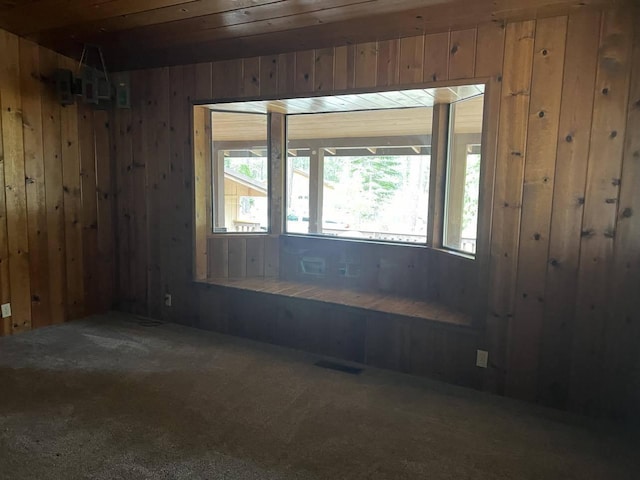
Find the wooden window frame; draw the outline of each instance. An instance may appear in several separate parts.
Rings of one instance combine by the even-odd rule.
[[[414,88],[440,88],[484,84],[483,123],[481,137],[480,189],[478,203],[478,223],[475,255],[443,246],[444,211],[449,125],[449,108],[452,102],[434,104],[431,150],[431,164],[428,215],[426,243],[384,242],[374,240],[351,238],[337,238],[343,242],[383,243],[412,248],[424,247],[478,262],[478,272],[481,276],[488,268],[495,175],[495,159],[498,127],[496,120],[500,101],[500,81],[493,78],[476,78],[469,81],[408,85],[401,89],[393,88],[386,89],[374,88],[355,91],[335,92],[335,95],[369,93],[410,90]],[[313,237],[313,234],[287,233],[285,229],[286,221],[286,166],[287,162],[286,113],[268,112],[269,217],[270,223],[268,232],[248,233],[239,232],[227,233],[213,233],[213,197],[211,181],[202,181],[202,177],[211,179],[211,153],[207,162],[202,162],[203,155],[198,155],[198,141],[203,127],[198,128],[196,110],[201,109],[211,109],[211,105],[192,102],[194,113],[192,117],[194,172],[194,280],[207,280],[207,240],[212,237],[230,237],[267,236],[276,239],[283,235]],[[318,209],[320,194],[318,190],[315,202],[313,223],[321,226],[322,214]],[[271,98],[264,97],[228,99],[241,102],[283,100],[278,95]],[[320,178],[321,161],[319,157],[312,167],[314,179]],[[210,133],[211,125],[210,121],[204,128]],[[296,98],[314,98],[308,95]]]
[[[431,138],[431,160],[429,180],[429,200],[427,210],[427,234],[424,242],[411,242],[389,241],[342,237],[338,240],[347,241],[385,243],[403,246],[424,246],[463,256],[474,260],[478,254],[478,249],[473,253],[449,247],[444,244],[445,230],[444,224],[447,213],[446,196],[448,192],[449,153],[453,130],[451,108],[456,102],[438,103],[433,106],[433,114]],[[321,234],[322,216],[323,150],[328,144],[323,147],[322,143],[331,143],[331,139],[309,142],[310,158],[309,193],[309,233],[283,232],[288,235],[325,238],[329,236]],[[483,128],[477,139],[481,146],[481,177],[480,182],[482,191],[482,178],[484,174],[484,150],[486,106],[486,93],[486,85],[483,95]],[[478,204],[478,227],[476,233],[476,242],[479,235],[480,225],[480,210],[483,206],[479,195]],[[284,166],[286,175],[287,163],[285,159]],[[293,148],[287,142],[285,148]]]
[[[210,191],[210,213],[208,217],[207,231],[209,235],[260,235],[272,234],[270,208],[272,188],[271,183],[271,158],[270,153],[271,113],[243,112],[231,112],[210,108],[210,118],[211,132],[213,132],[213,116],[214,112],[235,113],[242,115],[263,115],[266,119],[266,127],[267,173],[267,187],[268,221],[267,230],[258,232],[216,231],[225,221],[226,211],[224,178],[224,150],[249,149],[256,141],[245,142],[229,141],[215,141],[210,137],[210,164],[208,183]]]

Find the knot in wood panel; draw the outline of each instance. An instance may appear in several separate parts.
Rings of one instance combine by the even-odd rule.
[[[628,207],[622,211],[621,216],[624,220],[624,218],[629,218],[633,215],[633,211],[632,208]]]

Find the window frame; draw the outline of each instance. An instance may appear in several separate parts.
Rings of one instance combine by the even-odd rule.
[[[450,201],[449,192],[451,188],[452,178],[452,164],[453,160],[452,155],[453,150],[452,146],[455,142],[455,118],[454,107],[456,104],[465,102],[477,97],[470,97],[470,98],[446,104],[448,108],[446,153],[444,174],[445,176],[445,182],[443,194],[443,209],[442,244],[442,249],[460,254],[467,255],[475,257],[476,253],[467,251],[461,248],[457,248],[447,245],[448,227]],[[484,92],[483,96],[483,119],[482,128],[480,134],[469,134],[465,133],[461,134],[467,140],[466,145],[480,145],[480,166],[479,164],[480,175],[482,175],[484,148],[483,150],[484,138],[484,120],[486,97]],[[476,249],[477,252],[477,241],[479,234],[480,200],[481,178],[479,178],[478,207],[477,219],[475,235]],[[462,233],[463,229],[461,224],[460,229],[460,236],[462,241]],[[464,170],[466,177],[466,167]]]
[[[354,237],[338,237],[322,233],[321,231],[324,220],[323,212],[324,208],[323,202],[324,188],[324,162],[328,149],[348,149],[353,142],[353,150],[360,149],[367,150],[372,147],[360,144],[364,142],[374,140],[374,138],[349,137],[345,138],[313,139],[304,142],[308,147],[301,148],[290,145],[287,137],[287,150],[305,149],[310,151],[309,194],[309,233],[290,232],[284,231],[288,235],[297,235],[321,238],[338,238],[346,241],[350,240],[400,245],[427,246],[426,233],[424,239],[418,242],[378,239],[370,239]],[[389,137],[395,140],[394,144],[390,144],[383,147],[375,147],[381,150],[399,148],[406,148],[404,144],[417,145],[424,143],[424,136],[429,138],[429,145],[420,147],[432,149],[432,134],[423,135],[409,135]],[[287,126],[289,117],[301,115],[314,115],[312,114],[286,114]],[[288,161],[289,155],[287,155],[285,175],[288,175]],[[419,153],[415,152],[410,155],[426,155],[426,153]],[[286,199],[290,192],[286,191]],[[295,140],[296,143],[303,140]],[[398,140],[405,140],[403,143]]]
[[[212,131],[210,146],[210,163],[211,161],[208,183],[210,199],[210,215],[208,219],[208,235],[219,235],[223,236],[242,235],[268,235],[272,233],[272,217],[271,213],[272,191],[272,166],[270,150],[271,140],[271,113],[252,112],[244,111],[231,111],[214,108],[210,108],[210,123]],[[216,231],[217,212],[221,208],[224,210],[226,203],[224,199],[224,162],[220,162],[219,155],[215,155],[217,150],[219,152],[227,149],[215,147],[213,114],[217,112],[220,113],[231,113],[241,115],[263,115],[266,119],[266,146],[265,144],[267,167],[267,227],[266,231]],[[219,197],[220,193],[217,188],[221,182],[223,186],[220,190],[223,196],[221,202]],[[243,141],[227,141],[230,143],[238,143],[238,145],[228,145],[240,147]],[[225,140],[219,143],[225,144]],[[236,148],[228,148],[231,150]]]
[[[211,211],[206,215],[208,224],[206,230],[202,226],[202,214],[205,204],[198,199],[206,193],[208,210],[213,210],[213,198],[202,185],[198,186],[198,175],[194,175],[196,200],[194,206],[194,237],[196,278],[202,278],[206,261],[206,238],[255,235],[311,237],[343,242],[364,243],[376,243],[413,248],[425,248],[474,261],[480,260],[480,268],[484,268],[490,253],[491,223],[496,182],[497,128],[501,86],[500,79],[493,77],[479,77],[471,79],[420,83],[398,86],[351,89],[341,91],[313,92],[309,94],[287,96],[277,95],[218,99],[220,100],[202,99],[189,102],[194,110],[192,129],[194,159],[196,154],[195,139],[197,135],[195,107],[226,111],[225,104],[256,102],[268,103],[291,100],[313,100],[317,97],[405,91],[416,89],[443,89],[459,87],[482,86],[484,98],[481,140],[481,155],[479,200],[476,253],[473,255],[444,247],[442,243],[445,182],[445,161],[437,161],[442,155],[446,159],[446,142],[437,142],[436,135],[446,135],[447,129],[437,127],[440,118],[448,118],[448,103],[438,103],[434,104],[434,122],[432,130],[431,172],[429,198],[429,217],[426,243],[402,243],[387,241],[305,234],[285,233],[286,221],[286,182],[285,172],[287,160],[286,123],[285,114],[281,109],[268,110],[268,133],[269,196],[268,205],[270,219],[268,232],[242,232],[212,233]],[[435,109],[445,114],[438,115],[436,120]]]
[[[314,165],[314,156],[310,153],[309,198],[309,233],[286,232],[286,215],[287,207],[286,200],[283,210],[285,215],[283,235],[317,238],[329,238],[349,242],[360,242],[390,244],[390,245],[433,248],[474,260],[479,254],[477,247],[481,220],[481,209],[486,208],[482,203],[482,186],[485,173],[485,147],[488,88],[486,83],[483,94],[452,102],[434,104],[432,113],[431,152],[431,160],[429,186],[429,201],[427,207],[427,232],[425,240],[420,242],[407,242],[378,239],[367,239],[351,237],[338,237],[310,231],[313,228],[317,229],[317,219],[323,216],[315,211],[322,208],[322,192],[322,187],[323,175],[314,172],[324,166],[321,159],[318,165]],[[453,135],[453,123],[452,106],[456,103],[466,101],[479,96],[483,96],[482,129],[478,136],[481,153],[478,204],[478,220],[476,228],[476,249],[474,253],[445,245],[445,221],[447,217],[447,194],[449,187],[449,156]],[[288,166],[288,150],[283,162],[286,177]],[[285,122],[288,126],[288,117],[301,114],[285,114]],[[287,149],[289,148],[288,135],[285,139]],[[288,199],[288,193],[285,188],[284,199]],[[313,185],[316,191],[315,196],[311,179],[315,179]],[[468,85],[478,85],[477,81]]]

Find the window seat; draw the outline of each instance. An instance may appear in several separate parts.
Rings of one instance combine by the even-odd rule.
[[[229,288],[252,291],[294,298],[311,300],[331,304],[421,319],[464,327],[469,327],[472,323],[471,316],[454,310],[436,302],[415,300],[397,296],[355,291],[281,280],[274,278],[209,278],[205,283]]]

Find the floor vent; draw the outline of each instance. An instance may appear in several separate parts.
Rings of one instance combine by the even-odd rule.
[[[343,364],[324,360],[321,360],[313,364],[319,367],[338,371],[354,375],[358,375],[364,370],[361,368],[354,367],[347,365]]]

